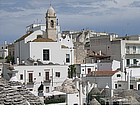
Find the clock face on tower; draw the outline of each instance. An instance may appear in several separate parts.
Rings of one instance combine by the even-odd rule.
[[[50,24],[53,29],[54,27],[54,21],[52,19]]]

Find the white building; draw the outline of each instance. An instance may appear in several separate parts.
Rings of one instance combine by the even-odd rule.
[[[46,93],[50,92],[56,88],[56,87],[61,85],[68,75],[68,66],[74,63],[74,58],[73,43],[71,37],[68,35],[61,35],[60,31],[60,27],[58,23],[58,21],[56,17],[56,13],[52,6],[49,6],[51,7],[47,10],[46,17],[46,24],[33,24],[27,27],[27,31],[25,35],[15,41],[14,45],[15,49],[14,55],[15,59],[15,63],[13,66],[5,64],[4,71],[3,69],[4,78],[8,80],[11,78],[13,70],[16,71],[16,76],[19,81],[20,82],[24,84],[27,88],[35,94],[38,94],[38,88],[40,87],[41,83],[45,86],[43,92]]]
[[[83,78],[83,80],[87,80],[91,83],[96,83],[98,88],[102,88],[101,89],[105,88],[108,83],[108,86],[111,87],[109,88],[113,90],[118,88],[118,81],[125,81],[125,74],[123,72],[119,71],[96,71],[92,72],[93,73],[87,75],[87,76]]]
[[[7,47],[8,45],[6,41],[5,41],[4,45],[1,45],[0,48],[0,57],[2,58],[6,58],[8,55],[8,51]]]
[[[129,40],[117,39],[119,40],[115,40],[111,42],[111,53],[112,51],[111,55],[112,59],[113,59],[117,60],[121,62],[121,67],[123,71],[124,71],[126,67],[133,67],[140,66],[140,40]]]
[[[85,77],[85,76],[93,71],[97,70],[97,63],[92,63],[90,64],[76,64],[76,75],[79,77]]]
[[[79,77],[84,77],[88,74],[89,74],[94,71],[114,71],[118,69],[120,69],[120,62],[115,60],[98,60],[97,63],[93,63],[79,64],[76,65],[76,75]]]
[[[96,52],[98,52],[100,51],[106,55],[110,55],[112,60],[116,60],[121,62],[120,66],[122,69],[122,71],[124,71],[126,67],[139,66],[140,66],[140,40],[138,35],[136,36],[129,36],[118,38],[117,39],[117,36],[108,35],[110,36],[106,36],[92,37],[91,40],[91,44],[90,49]]]
[[[74,63],[74,58],[73,43],[71,37],[67,36],[69,35],[61,36],[60,31],[59,24],[57,23],[56,14],[54,10],[51,5],[46,14],[46,29],[44,25],[38,25],[40,24],[34,25],[34,24],[28,27],[27,32],[26,34],[17,40],[16,39],[15,46],[15,61],[17,64],[21,64],[24,60],[25,64],[27,61],[27,59],[39,60],[46,64],[50,63],[65,64],[69,65]]]
[[[41,83],[44,85],[44,89],[43,91],[44,93],[48,93],[55,89],[58,85],[59,87],[67,77],[68,73],[68,66],[66,65],[32,65],[16,65],[12,66],[5,64],[5,71],[3,72],[5,76],[5,79],[10,80],[12,73],[15,72],[16,70],[16,77],[20,83],[25,84],[27,88],[28,89],[32,92],[37,95],[38,93],[38,88],[40,87]],[[13,70],[14,68],[14,71]]]

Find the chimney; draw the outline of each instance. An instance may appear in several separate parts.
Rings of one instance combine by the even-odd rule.
[[[19,58],[17,56],[17,65],[19,65]]]

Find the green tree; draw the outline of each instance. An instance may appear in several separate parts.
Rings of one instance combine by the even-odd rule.
[[[70,65],[68,69],[68,78],[74,78],[72,77],[76,76],[76,69],[75,65]]]
[[[11,56],[9,55],[5,58],[7,63],[8,63],[12,62],[10,63],[14,64],[14,56]]]

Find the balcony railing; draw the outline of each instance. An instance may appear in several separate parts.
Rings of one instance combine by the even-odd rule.
[[[34,82],[27,82],[27,85],[34,85]]]
[[[47,79],[49,80],[44,80],[44,83],[51,83],[51,79]]]

